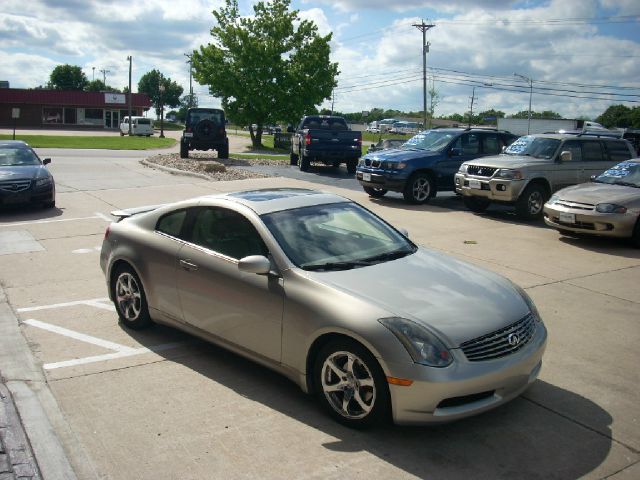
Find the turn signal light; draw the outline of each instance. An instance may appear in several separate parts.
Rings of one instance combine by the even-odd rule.
[[[386,376],[387,380],[389,384],[397,385],[402,386],[411,386],[413,382],[413,380],[403,379],[394,377]]]

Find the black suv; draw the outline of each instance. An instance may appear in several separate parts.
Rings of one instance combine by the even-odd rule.
[[[224,111],[219,109],[205,108],[192,108],[187,111],[185,126],[180,145],[180,158],[188,158],[189,150],[216,150],[218,154],[218,158],[225,159],[229,158],[229,145],[225,127],[226,124]]]

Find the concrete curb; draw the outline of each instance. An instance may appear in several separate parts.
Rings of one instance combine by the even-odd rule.
[[[55,399],[50,391],[41,369],[33,357],[19,326],[18,321],[7,301],[4,291],[0,285],[0,370],[3,381],[15,407],[15,420],[23,427],[25,436],[24,445],[30,445],[34,460],[34,468],[40,475],[32,478],[42,478],[46,480],[73,480],[77,478],[56,431],[63,432],[68,439],[73,437]],[[74,455],[78,446],[73,444]],[[11,404],[7,409],[11,413]],[[15,422],[8,422],[16,427]]]
[[[177,169],[156,164],[157,163],[150,162],[145,159],[141,159],[140,163],[148,167],[153,168],[170,173],[177,175],[189,176],[202,179],[209,180],[213,180],[211,177],[203,174]]]

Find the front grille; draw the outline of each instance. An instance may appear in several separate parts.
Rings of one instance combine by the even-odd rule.
[[[531,313],[514,323],[504,328],[494,332],[468,341],[461,344],[461,349],[469,361],[482,361],[499,358],[512,354],[524,347],[532,338],[536,327],[534,318],[532,314]]]
[[[496,172],[497,168],[482,166],[472,165],[467,166],[467,173],[471,175],[485,177],[492,177],[495,172]]]
[[[18,180],[16,181],[8,181],[0,182],[0,190],[5,192],[14,193],[24,191],[30,188],[31,180]]]
[[[488,391],[464,396],[456,397],[452,397],[444,400],[439,403],[436,408],[446,408],[463,406],[472,403],[487,399],[493,397],[496,391]]]
[[[575,209],[577,210],[592,211],[595,209],[595,205],[586,203],[578,202],[574,202],[560,199],[562,200],[555,201],[555,205],[561,206],[567,208]]]
[[[577,221],[574,223],[569,223],[560,221],[558,217],[551,217],[552,221],[557,224],[575,228],[579,228],[587,230],[595,230],[596,228],[594,223],[588,222]],[[613,227],[607,226],[607,230],[611,230]]]
[[[376,159],[364,159],[365,166],[376,168],[380,168],[381,164],[381,161]]]

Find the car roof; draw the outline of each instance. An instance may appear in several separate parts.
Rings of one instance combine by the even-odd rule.
[[[1,140],[0,143],[0,148],[5,148],[12,147],[14,148],[19,147],[26,148],[30,148],[28,144],[26,142],[19,140]]]
[[[244,205],[260,215],[273,212],[324,204],[347,202],[352,202],[349,199],[333,194],[310,189],[296,188],[273,188],[269,189],[261,189],[233,192],[220,195],[215,195],[200,197],[200,205],[205,205],[209,202],[213,203],[221,198],[228,201]]]

